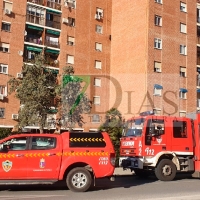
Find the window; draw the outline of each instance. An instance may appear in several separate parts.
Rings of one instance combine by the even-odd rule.
[[[95,43],[95,47],[96,51],[102,51],[102,44],[100,43]]]
[[[71,46],[75,45],[75,38],[70,36],[68,36],[67,40],[67,44]]]
[[[155,25],[160,26],[162,26],[162,17],[157,15],[155,15]]]
[[[187,54],[187,49],[185,45],[180,45],[180,54],[185,55]]]
[[[186,24],[180,23],[180,32],[182,33],[186,33]]]
[[[39,150],[52,149],[56,147],[56,138],[52,137],[43,137],[37,136],[39,137],[34,137],[32,138],[32,142],[31,149],[35,150]]]
[[[162,72],[161,67],[161,62],[156,62],[155,60],[154,65],[154,72],[160,72],[158,73]]]
[[[180,111],[179,114],[180,117],[186,117],[186,111]]]
[[[103,9],[97,8],[96,10],[95,19],[99,19],[103,18]]]
[[[183,88],[180,88],[179,93],[179,98],[184,99],[186,99],[187,98],[186,93],[188,92],[187,89]]]
[[[0,43],[0,52],[9,52],[9,49],[10,45],[6,43]]]
[[[161,109],[154,108],[153,111],[154,115],[159,116],[161,115]]]
[[[7,22],[2,22],[2,30],[10,32],[10,30],[11,24]]]
[[[94,78],[94,86],[102,87],[101,86],[101,79],[99,78]]]
[[[155,0],[156,3],[158,3],[162,4],[162,0]]]
[[[0,108],[0,118],[4,118],[5,114],[5,108]]]
[[[75,24],[75,19],[73,18],[68,17],[68,24],[69,26],[73,26],[74,28]]]
[[[12,10],[12,4],[13,6],[12,2],[7,1],[3,1],[3,7],[5,14],[12,14],[8,12],[7,11],[7,10],[11,12]]]
[[[72,55],[67,55],[67,63],[72,64],[74,64],[74,56]]]
[[[74,0],[68,0],[64,1],[65,6],[69,7],[70,8],[74,8],[75,10],[76,6],[76,1]]]
[[[0,95],[7,96],[7,87],[2,85],[0,85]]]
[[[15,137],[17,138],[13,138],[8,140],[3,143],[3,145],[8,145],[9,149],[8,147],[9,152],[11,150],[26,150],[27,146],[27,137]]]
[[[187,12],[187,8],[186,3],[180,2],[180,11],[185,12]]]
[[[94,122],[99,123],[100,121],[100,116],[96,114],[92,116],[92,122]]]
[[[99,25],[96,25],[96,32],[102,34],[103,32],[103,27]]]
[[[187,122],[185,121],[177,121],[177,120],[175,121],[174,119],[173,124],[173,137],[176,138],[187,138]]]
[[[93,99],[93,103],[96,105],[100,105],[100,96],[94,96]]]
[[[186,77],[186,68],[184,67],[180,67],[180,76],[182,77]]]
[[[155,38],[154,41],[154,47],[157,49],[162,49],[162,40],[158,38]]]
[[[95,61],[95,68],[97,69],[101,69],[102,68],[102,64],[101,61]]]
[[[31,5],[27,5],[27,14],[26,18],[27,22],[36,23],[36,24],[45,25],[45,9],[41,7],[36,7]],[[57,27],[52,27],[56,24],[52,22],[54,21],[52,20],[57,21],[58,19],[58,16],[55,17],[55,19],[53,19],[53,15],[52,13],[46,13],[46,25],[50,27],[56,28]],[[56,19],[57,17],[57,20]],[[60,21],[60,18],[59,20]]]
[[[154,88],[154,95],[159,96],[161,96],[162,92],[162,90],[160,89]]]
[[[155,84],[154,87],[154,95],[159,96],[161,96],[163,87],[161,85]]]
[[[8,74],[8,65],[0,64],[0,73],[7,74]]]

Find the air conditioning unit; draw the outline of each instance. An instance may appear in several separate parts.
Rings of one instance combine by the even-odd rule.
[[[0,94],[0,100],[3,100],[4,99],[4,95]]]
[[[63,18],[62,21],[62,23],[64,23],[68,24],[69,20],[67,18]]]
[[[23,74],[21,73],[17,73],[17,78],[23,78]]]
[[[7,9],[4,10],[5,14],[10,15],[11,14],[11,10]]]
[[[12,119],[17,120],[18,118],[18,114],[12,114]]]
[[[99,14],[95,14],[95,19],[101,19],[101,16]]]

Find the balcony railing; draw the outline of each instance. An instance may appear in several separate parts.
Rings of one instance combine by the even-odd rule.
[[[197,57],[197,65],[200,65],[200,57]]]
[[[197,99],[197,107],[199,107],[200,109],[200,99]]]
[[[54,9],[61,10],[61,4],[59,3],[54,2],[50,1],[47,1],[47,7],[53,8]]]
[[[200,44],[200,36],[197,36],[197,44]]]
[[[45,25],[45,21],[43,17],[41,17],[33,15],[27,14],[26,19],[27,22],[35,23],[36,24],[43,25],[44,26]]]
[[[45,46],[55,47],[56,48],[60,48],[60,44],[58,42],[54,42],[49,40],[45,40]]]
[[[46,20],[46,26],[58,29],[62,28],[61,27],[61,23],[59,22],[49,21],[51,20]]]
[[[200,17],[197,17],[197,22],[200,23]]]
[[[28,0],[28,2],[35,3],[35,4],[44,5],[44,0]]]
[[[36,38],[30,37],[27,35],[25,39],[26,42],[28,42],[36,44],[42,45],[42,40],[40,38]]]

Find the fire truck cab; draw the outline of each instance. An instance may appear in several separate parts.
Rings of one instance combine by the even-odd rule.
[[[149,112],[145,112],[139,116],[128,120],[124,126],[123,133],[120,143],[120,148],[121,162],[121,166],[125,169],[129,169],[134,171],[137,176],[146,176],[154,172],[156,176],[159,180],[166,181],[170,181],[174,179],[177,172],[196,172],[199,178],[200,166],[200,149],[199,138],[200,114],[192,114],[191,117],[156,116]]]

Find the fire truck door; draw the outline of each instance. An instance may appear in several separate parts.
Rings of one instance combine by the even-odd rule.
[[[58,142],[56,137],[54,137],[34,136],[33,138],[32,136],[30,148],[28,156],[28,178],[31,179],[58,179],[60,167],[61,159],[61,153],[60,151]]]
[[[182,153],[190,155],[193,151],[192,134],[189,134],[189,127],[187,123],[189,122],[185,121],[181,121],[175,120],[173,121],[172,140],[171,151],[178,153],[176,154],[181,153],[182,155]]]
[[[27,159],[25,155],[27,151],[28,145],[28,138],[26,137],[14,137],[12,138],[7,140],[1,144],[0,145],[2,148],[4,144],[8,149],[8,151],[6,152],[0,152],[0,160],[1,164],[0,169],[0,179],[26,179],[27,177]]]

